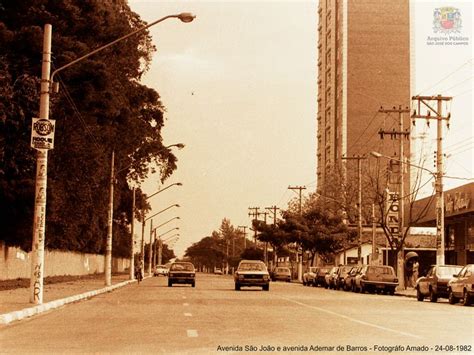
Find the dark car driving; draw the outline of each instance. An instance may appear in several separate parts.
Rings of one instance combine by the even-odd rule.
[[[195,269],[193,264],[189,262],[175,262],[170,265],[168,276],[168,287],[172,287],[173,284],[189,284],[193,287],[195,287]]]

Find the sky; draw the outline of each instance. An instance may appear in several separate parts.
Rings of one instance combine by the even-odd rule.
[[[176,203],[182,207],[169,209],[153,219],[155,226],[175,217],[180,217],[158,229],[158,235],[179,226],[180,238],[173,247],[177,256],[182,256],[187,248],[220,227],[223,218],[228,218],[234,226],[251,225],[248,207],[276,207],[286,209],[289,200],[297,196],[288,186],[306,186],[306,193],[314,191],[316,186],[317,29],[317,1],[160,1],[130,0],[130,7],[149,23],[168,14],[191,12],[197,16],[193,23],[182,23],[176,19],[169,19],[151,28],[150,33],[158,50],[142,83],[157,90],[166,108],[166,118],[163,136],[165,146],[183,142],[187,147],[175,151],[178,161],[178,170],[161,186],[157,176],[151,176],[143,186],[145,193],[150,194],[173,183],[181,182],[183,186],[174,186],[150,199],[154,213]],[[468,45],[429,46],[426,36],[433,36],[433,8],[452,4],[438,1],[418,1],[413,3],[414,14],[413,39],[413,94],[431,95],[440,93],[455,96],[449,108],[452,116],[450,131],[446,131],[447,175],[468,178],[473,178],[472,159],[474,149],[472,115],[472,5],[467,1],[454,3],[461,11],[463,23],[460,35],[468,37]],[[420,123],[414,129],[414,161],[419,162],[419,155],[427,155],[426,167],[432,169],[432,152],[437,132]],[[446,183],[448,189],[468,181],[450,179]],[[165,240],[178,231],[174,230],[162,236]],[[423,195],[431,195],[432,189],[428,185]]]

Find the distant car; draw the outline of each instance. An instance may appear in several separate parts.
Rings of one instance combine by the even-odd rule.
[[[346,275],[344,278],[343,283],[343,288],[346,292],[347,291],[353,290],[354,286],[354,281],[357,274],[359,273],[363,266],[361,265],[356,265],[351,268],[351,269]]]
[[[455,304],[459,299],[464,306],[471,305],[474,295],[474,264],[468,264],[461,269],[458,274],[453,274],[453,278],[448,282],[449,304]]]
[[[395,274],[393,267],[389,266],[385,266],[365,265],[355,277],[354,282],[354,290],[355,292],[359,291],[363,293],[367,291],[371,293],[375,293],[377,291],[384,292],[388,293],[392,295],[395,293],[395,289],[398,285],[398,279]]]
[[[449,297],[448,288],[448,282],[453,278],[453,274],[458,274],[462,267],[458,265],[432,265],[429,270],[426,276],[420,277],[416,282],[415,288],[417,292],[417,301],[423,301],[425,297],[429,297],[430,302],[436,302],[439,297],[447,298]]]
[[[223,274],[223,272],[221,268],[215,268],[214,270],[214,274],[221,275]]]
[[[172,287],[173,284],[189,284],[193,287],[195,287],[195,269],[193,264],[189,262],[175,262],[170,265],[168,276],[168,287]]]
[[[289,268],[287,267],[276,267],[273,271],[271,277],[273,282],[279,280],[289,282],[291,281],[291,272]]]
[[[302,278],[303,284],[303,286],[314,286],[315,283],[316,273],[318,269],[318,267],[309,267],[305,273],[304,273]]]
[[[328,266],[330,267],[324,266],[326,267],[318,267],[315,278],[314,282],[314,286],[323,286],[323,288],[326,284],[325,280],[325,276],[329,273],[332,267]]]
[[[154,276],[158,276],[162,275],[163,276],[167,276],[168,274],[168,268],[166,266],[162,265],[157,265],[154,269]]]
[[[270,276],[268,272],[267,268],[263,261],[257,260],[241,260],[234,275],[235,290],[239,291],[243,287],[250,287],[255,286],[262,287],[262,290],[269,291]]]
[[[335,279],[336,279],[339,268],[340,267],[334,266],[336,267],[332,267],[330,271],[325,276],[325,284],[326,288],[332,289],[335,288]]]
[[[340,289],[345,289],[344,286],[344,279],[354,266],[355,265],[344,265],[340,266],[334,279],[334,281],[335,289],[339,290]]]

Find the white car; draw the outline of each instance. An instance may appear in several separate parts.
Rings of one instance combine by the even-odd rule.
[[[158,276],[162,275],[163,276],[167,276],[169,271],[167,267],[164,265],[157,265],[154,270],[154,276]]]

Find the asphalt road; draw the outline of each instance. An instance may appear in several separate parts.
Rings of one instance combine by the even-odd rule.
[[[412,298],[383,295],[357,294],[281,282],[271,283],[269,293],[256,288],[246,288],[235,292],[232,279],[228,276],[198,274],[195,288],[177,285],[168,289],[165,277],[147,279],[139,285],[133,284],[106,294],[25,320],[0,327],[0,353],[44,353],[101,352],[187,354],[232,353],[382,353],[408,351],[415,353],[474,353],[474,342],[472,338],[474,327],[474,307],[451,306],[444,300],[436,304],[426,301],[421,303]]]

